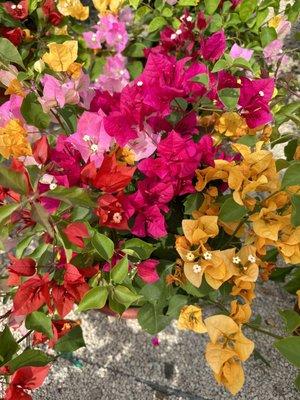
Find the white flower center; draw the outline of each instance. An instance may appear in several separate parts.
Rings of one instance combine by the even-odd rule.
[[[193,21],[192,20],[192,17],[190,16],[189,16],[185,19],[189,22]]]
[[[176,32],[176,35],[181,35],[182,34],[182,30],[181,29],[177,29],[179,30],[176,30],[175,34]]]
[[[120,34],[117,35],[118,40],[122,40],[122,35]]]
[[[143,82],[142,81],[138,81],[137,84],[138,88],[139,87],[143,86]]]
[[[256,257],[252,255],[249,255],[248,257],[248,261],[252,263],[255,263],[256,261]]]
[[[176,33],[173,33],[170,37],[171,40],[175,40],[177,37]]]
[[[212,253],[208,251],[206,251],[203,255],[204,259],[207,260],[211,260],[212,258]]]
[[[241,259],[237,256],[236,256],[232,258],[232,262],[235,264],[239,264],[241,261]]]
[[[119,212],[115,212],[117,213],[114,213],[113,217],[113,221],[116,223],[120,223],[122,220],[122,216]]]
[[[263,91],[259,91],[259,96],[264,97],[264,95],[265,95]]]
[[[91,137],[88,135],[84,135],[83,137],[83,141],[87,142],[91,140]]]
[[[16,9],[17,6],[14,4],[12,6],[11,4],[11,9],[14,9],[12,10]]]
[[[198,264],[194,264],[193,267],[193,272],[196,273],[200,273],[202,269],[202,267]]]
[[[188,252],[186,256],[187,260],[192,261],[193,261],[195,257],[193,253],[192,252]]]
[[[98,150],[98,145],[96,144],[92,144],[91,147],[90,147],[93,152],[97,152]]]
[[[18,4],[17,7],[17,9],[21,10],[23,8],[21,4]]]
[[[52,182],[49,186],[50,190],[52,190],[56,189],[57,185],[55,182]]]
[[[240,78],[238,78],[237,81],[238,84],[241,84],[242,82]]]

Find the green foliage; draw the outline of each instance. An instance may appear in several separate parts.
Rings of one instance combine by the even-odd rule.
[[[129,265],[127,256],[125,256],[119,261],[117,263],[113,268],[111,271],[111,279],[112,279],[114,283],[121,283],[124,281],[128,274],[128,269]]]
[[[219,91],[218,94],[222,102],[226,107],[227,109],[232,110],[236,107],[237,104],[239,99],[240,91],[239,89],[227,88]]]
[[[51,318],[43,313],[44,312],[36,311],[29,314],[26,316],[25,325],[28,330],[32,330],[43,333],[49,338],[53,337],[52,325]]]
[[[27,192],[27,188],[26,181],[23,174],[22,173],[3,166],[0,166],[0,185],[4,187],[4,188],[8,188],[20,194],[26,194]]]
[[[300,183],[300,162],[295,162],[295,163],[288,167],[282,179],[282,183],[281,184],[282,188],[286,188],[290,186],[299,185]]]
[[[204,199],[203,194],[199,192],[197,192],[187,196],[185,201],[184,204],[184,213],[190,215],[195,211],[198,210],[202,203]]]
[[[128,254],[138,258],[141,260],[145,260],[149,258],[154,250],[155,249],[153,245],[142,240],[138,238],[133,238],[126,241],[125,242],[122,246],[122,251]]]
[[[36,127],[42,131],[48,127],[50,123],[50,118],[48,114],[44,113],[41,105],[38,101],[35,93],[29,93],[22,102],[21,109],[22,116],[23,116],[27,123]]]
[[[54,198],[62,201],[68,204],[73,206],[77,206],[89,208],[93,208],[95,205],[89,196],[86,190],[78,187],[70,187],[70,188],[62,186],[58,186],[54,189],[48,191],[43,194],[46,197]]]
[[[0,334],[0,366],[4,364],[11,359],[14,354],[19,350],[19,346],[18,344],[11,333],[9,328],[6,326],[2,332]]]
[[[25,68],[23,63],[22,58],[16,47],[7,39],[1,36],[0,41],[0,61],[6,65],[13,63]]]
[[[285,321],[286,329],[289,333],[293,333],[299,326],[300,328],[300,316],[296,311],[290,310],[282,310],[278,312],[284,320]]]
[[[7,363],[8,366],[10,370],[10,372],[14,372],[18,369],[27,366],[44,366],[50,363],[53,359],[53,358],[49,356],[40,350],[34,349],[25,349],[21,354],[17,356]]]
[[[84,296],[79,305],[77,311],[80,312],[86,311],[90,309],[99,309],[103,307],[106,303],[108,296],[108,288],[104,286],[99,287],[97,286],[88,291]]]
[[[291,221],[293,225],[294,226],[296,227],[300,225],[300,195],[292,195],[291,198],[292,208],[292,212]]]
[[[288,361],[294,365],[298,368],[300,368],[300,337],[298,336],[291,336],[275,341],[274,345],[277,349],[284,357],[288,359]]]
[[[97,252],[104,260],[108,261],[112,258],[114,251],[114,245],[113,241],[106,236],[98,232],[94,232],[91,242],[93,246]]]
[[[238,221],[244,217],[247,213],[247,209],[243,206],[240,205],[236,203],[232,197],[231,197],[227,199],[226,199],[222,205],[220,210],[219,217],[221,221],[227,222]]]
[[[71,352],[75,351],[80,348],[85,346],[85,342],[82,334],[82,330],[80,326],[76,326],[70,331],[59,339],[55,345],[55,350],[59,352]]]

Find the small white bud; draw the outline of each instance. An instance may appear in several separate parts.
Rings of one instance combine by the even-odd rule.
[[[91,137],[88,135],[84,135],[83,137],[83,141],[87,142],[91,140]]]
[[[143,86],[143,82],[142,81],[138,81],[137,84],[138,88],[139,87]]]
[[[263,91],[259,91],[259,96],[264,97],[264,95],[265,95]]]
[[[207,260],[211,260],[212,258],[212,253],[208,251],[206,251],[203,255],[204,259]]]
[[[113,221],[116,223],[120,223],[122,220],[122,216],[119,212],[115,212],[117,213],[114,213],[113,217]]]
[[[248,261],[252,263],[255,263],[256,261],[256,257],[252,255],[249,255],[248,257]]]
[[[202,267],[198,264],[194,264],[193,267],[193,272],[196,273],[200,273],[202,269]]]
[[[237,256],[236,256],[232,258],[232,262],[235,264],[239,264],[241,261],[241,259]]]
[[[194,254],[192,252],[188,252],[186,255],[186,259],[189,261],[193,261],[195,258]]]
[[[45,64],[43,60],[39,59],[41,60],[38,60],[34,63],[33,68],[36,72],[41,73],[43,72],[45,68]]]
[[[91,147],[90,146],[92,152],[97,152],[98,150],[98,145],[96,144],[92,144]]]
[[[57,185],[55,182],[52,182],[49,186],[50,190],[52,190],[56,189]]]
[[[179,30],[176,30],[175,34],[176,32],[176,35],[181,35],[182,34],[182,30],[181,29],[177,29]]]
[[[176,33],[172,33],[174,34],[171,34],[170,38],[171,40],[175,40],[177,37]]]

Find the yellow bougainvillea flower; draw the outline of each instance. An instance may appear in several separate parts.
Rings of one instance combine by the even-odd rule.
[[[252,245],[246,245],[241,248],[235,255],[233,258],[233,263],[237,266],[236,273],[237,277],[235,279],[235,283],[237,286],[241,282],[256,282],[259,273],[259,269],[258,265],[259,261],[256,255],[256,248]]]
[[[228,316],[222,315],[215,315],[205,319],[204,322],[211,341],[207,346],[205,355],[208,363],[215,375],[216,380],[227,388],[232,394],[236,394],[241,388],[244,382],[244,375],[241,362],[247,360],[250,356],[254,349],[254,343],[243,335],[241,328],[233,319]]]
[[[57,4],[57,8],[60,13],[64,16],[70,16],[76,19],[81,21],[86,20],[89,16],[89,7],[87,6],[83,6],[80,0],[59,0]]]
[[[276,29],[279,25],[282,19],[283,18],[279,15],[278,15],[276,16],[275,16],[269,20],[268,25],[270,27],[272,27]]]
[[[14,94],[18,95],[22,97],[25,97],[26,94],[22,85],[21,82],[18,81],[18,79],[15,79],[11,80],[5,92],[5,95],[9,95]]]
[[[119,148],[117,151],[117,159],[120,161],[130,165],[134,165],[135,163],[135,155],[134,151],[129,148],[130,147],[125,146],[124,148]]]
[[[11,119],[5,126],[0,128],[0,154],[5,158],[9,158],[10,156],[17,157],[31,155],[32,151],[29,143],[27,139],[27,133],[20,121],[16,119]]]
[[[205,243],[208,239],[216,236],[219,232],[218,223],[217,225],[218,216],[202,216],[196,220],[182,220],[182,227],[184,235],[187,239],[192,245],[197,245]]]
[[[245,119],[238,114],[234,112],[225,112],[225,113],[221,115],[215,126],[215,130],[221,134],[223,134],[228,137],[237,137],[237,138],[248,134],[249,133],[249,129],[245,120]]]
[[[177,325],[178,329],[185,330],[191,330],[197,333],[205,333],[207,330],[202,320],[202,311],[200,307],[192,305],[187,306],[183,307],[180,313]]]
[[[296,228],[292,227],[290,224],[285,226],[285,227],[280,233],[280,239],[275,244],[287,263],[294,264],[300,264],[300,225]]]
[[[238,324],[242,324],[246,323],[250,320],[252,312],[249,303],[241,304],[236,300],[235,300],[231,302],[231,310],[230,317]]]
[[[64,35],[68,36],[69,35],[68,30],[68,25],[65,25],[61,27],[54,27],[54,34],[60,36],[60,35]]]
[[[176,239],[175,243],[175,247],[180,256],[184,262],[194,261],[198,256],[199,258],[199,249],[192,250],[190,242],[187,240],[185,236],[178,236]]]
[[[235,253],[235,249],[228,249],[223,251],[217,250],[211,252],[207,251],[202,254],[202,258],[197,260],[193,262],[184,262],[184,272],[187,279],[196,287],[200,287],[202,280],[204,274],[205,278],[208,284],[215,289],[218,289],[221,285],[232,277],[235,271],[232,259]]]
[[[102,14],[108,11],[109,10],[113,13],[117,13],[124,1],[125,0],[93,0],[93,3],[96,9]]]
[[[74,63],[77,58],[78,48],[78,42],[74,40],[70,40],[60,44],[58,43],[52,43],[48,44],[49,52],[43,55],[42,59],[53,71],[60,72],[67,71],[71,64]]]
[[[197,191],[202,191],[208,182],[215,180],[221,180],[227,183],[229,175],[229,172],[235,164],[233,161],[229,162],[225,160],[215,160],[215,166],[213,167],[208,167],[201,170],[196,170],[197,182],[195,187]]]
[[[242,280],[239,280],[232,288],[231,295],[235,296],[239,296],[243,298],[245,301],[250,303],[251,304],[253,300],[256,296],[254,291],[255,287],[255,283],[253,282],[246,281]]]

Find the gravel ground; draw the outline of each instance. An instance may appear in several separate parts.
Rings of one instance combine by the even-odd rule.
[[[96,400],[165,400],[206,400],[215,399],[222,400],[233,398],[224,389],[215,382],[211,372],[204,359],[204,353],[207,336],[177,330],[174,325],[159,334],[160,346],[153,348],[149,335],[141,331],[136,321],[126,321],[104,316],[99,312],[94,311],[85,316],[82,322],[87,348],[77,350],[76,355],[83,365],[80,369],[66,360],[60,360],[54,365],[45,385],[33,395],[34,400],[81,400],[85,399]],[[244,333],[255,341],[256,347],[270,363],[270,367],[260,360],[252,356],[245,364],[246,382],[243,389],[234,399],[240,400],[295,400],[300,398],[293,386],[296,370],[272,348],[273,338],[260,334],[254,334],[250,329]],[[278,313],[278,309],[292,308],[294,300],[271,282],[258,286],[257,297],[254,303],[254,313],[262,315],[263,325],[274,332],[279,332],[282,327]]]

